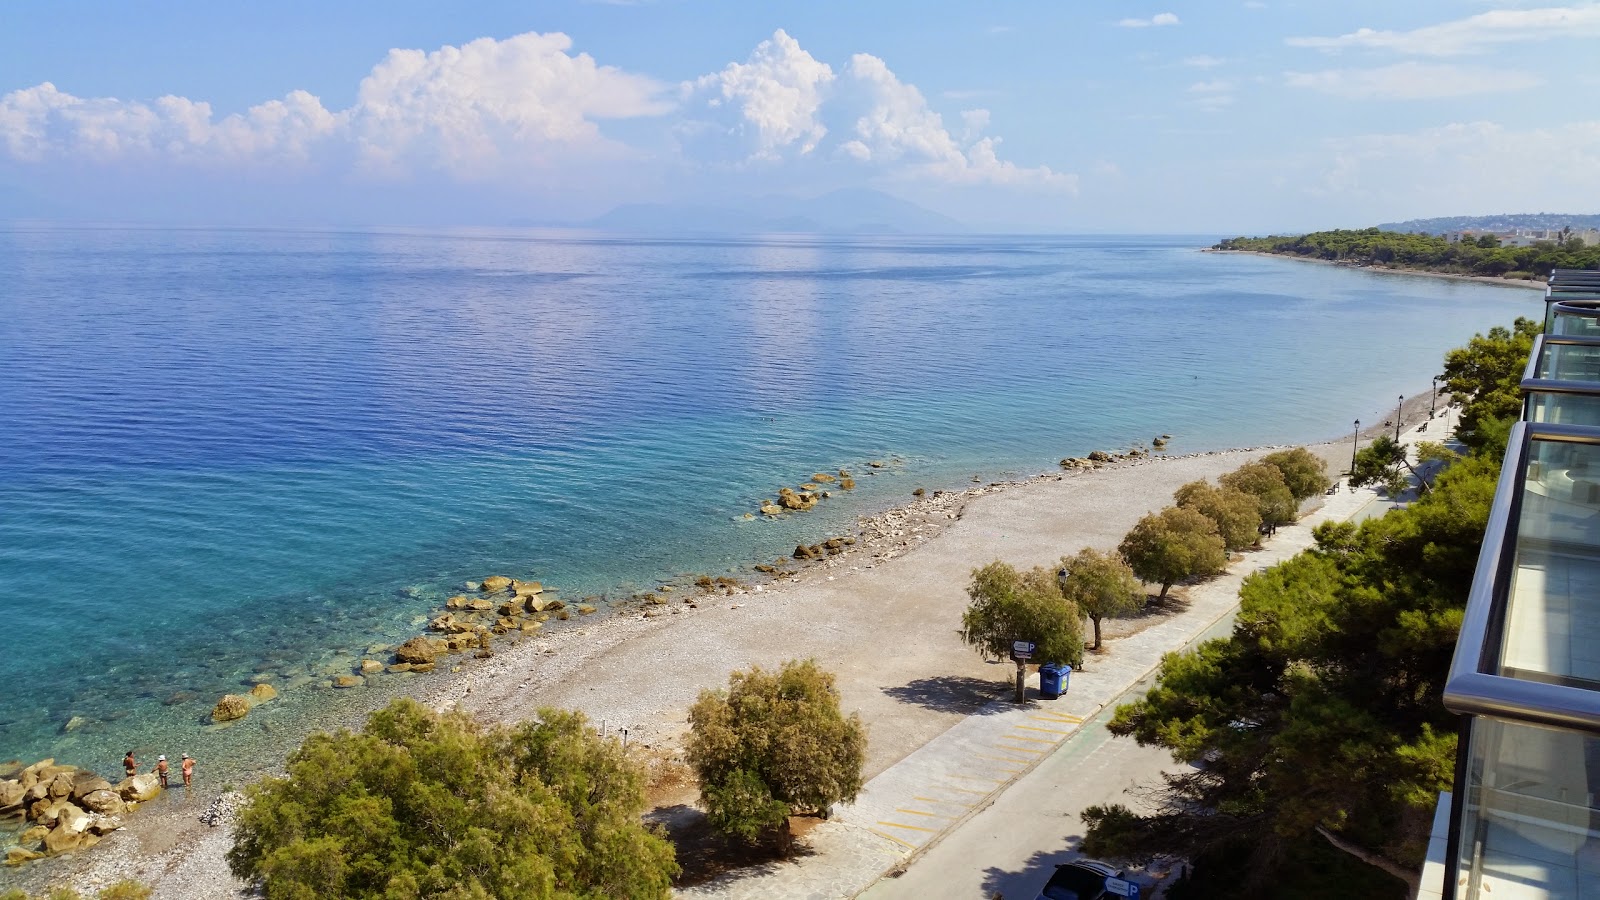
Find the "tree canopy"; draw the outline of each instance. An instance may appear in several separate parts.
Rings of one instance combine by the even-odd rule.
[[[1061,566],[1066,575],[1058,579],[1062,594],[1091,620],[1094,633],[1093,649],[1097,651],[1102,647],[1101,624],[1103,619],[1137,611],[1144,605],[1145,597],[1139,580],[1124,560],[1113,554],[1103,554],[1091,548],[1084,548],[1076,555],[1062,558]]]
[[[1084,649],[1081,628],[1081,613],[1062,593],[1055,572],[1042,568],[1020,571],[1005,563],[998,561],[975,570],[968,591],[970,602],[962,617],[962,639],[986,655],[1006,658],[1010,656],[1014,640],[1030,641],[1036,644],[1034,659],[1080,666]]]
[[[861,789],[866,747],[866,730],[858,714],[843,716],[833,674],[821,670],[813,660],[784,662],[776,674],[759,668],[731,673],[727,691],[703,691],[689,712],[688,760],[700,779],[702,801],[716,829],[751,842],[784,827],[791,812],[826,813],[834,803],[853,801]]]
[[[484,726],[459,710],[440,714],[404,698],[373,714],[362,732],[313,733],[289,758],[287,778],[266,778],[247,790],[228,861],[236,876],[260,883],[268,900],[351,898],[479,900],[521,898],[669,897],[678,870],[671,845],[639,822],[645,806],[642,774],[616,741],[601,739],[580,713],[541,708],[536,720],[512,726]]]
[[[1214,574],[1223,570],[1227,562],[1225,544],[1212,520],[1195,510],[1182,507],[1168,507],[1160,512],[1145,515],[1125,537],[1119,546],[1119,552],[1140,580],[1161,584],[1159,598],[1164,600],[1173,584],[1190,578]]]
[[[1240,237],[1220,241],[1214,249],[1260,252],[1370,265],[1458,274],[1505,276],[1515,273],[1524,277],[1547,277],[1554,268],[1600,268],[1600,247],[1585,246],[1581,240],[1541,241],[1529,247],[1513,248],[1501,247],[1493,235],[1482,235],[1477,240],[1453,242],[1439,236],[1393,232],[1369,228],[1357,230],[1331,230],[1298,236]]]
[[[1510,329],[1498,327],[1472,338],[1467,346],[1450,351],[1445,358],[1443,383],[1447,391],[1463,404],[1456,431],[1457,438],[1470,449],[1498,452],[1504,447],[1512,424],[1520,417],[1522,406],[1520,387],[1521,375],[1531,352],[1534,338],[1543,328],[1540,323],[1519,316]]]
[[[1174,501],[1178,506],[1195,510],[1212,521],[1227,550],[1238,551],[1255,545],[1260,539],[1261,516],[1256,498],[1231,487],[1217,487],[1201,480],[1182,485],[1174,494]]]
[[[1263,461],[1244,464],[1234,471],[1220,476],[1219,481],[1223,487],[1232,488],[1255,498],[1262,523],[1272,528],[1291,524],[1298,518],[1299,504],[1285,482],[1283,474],[1277,467]]]
[[[1261,462],[1278,469],[1296,504],[1300,503],[1326,490],[1331,483],[1323,460],[1302,446],[1288,450],[1274,452],[1262,458]]]

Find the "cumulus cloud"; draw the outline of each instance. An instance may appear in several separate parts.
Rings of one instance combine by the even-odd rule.
[[[0,95],[0,137],[11,156],[27,162],[63,155],[104,162],[126,157],[161,157],[208,162],[305,162],[313,145],[338,130],[342,118],[327,111],[317,98],[301,90],[251,108],[247,112],[215,119],[209,104],[169,95],[148,103],[123,101],[112,98],[80,98],[58,89],[50,82]]]
[[[1403,100],[1434,99],[1492,93],[1516,92],[1540,85],[1543,80],[1528,73],[1506,72],[1446,65],[1407,62],[1394,65],[1367,69],[1339,69],[1314,72],[1286,72],[1284,81],[1289,86],[1314,90],[1336,96],[1354,99],[1392,99]]]
[[[363,78],[351,107],[333,112],[304,90],[219,118],[205,102],[170,96],[149,102],[77,97],[46,83],[0,96],[0,152],[22,161],[76,159],[102,163],[141,158],[182,165],[313,167],[325,172],[395,177],[439,171],[457,182],[526,184],[578,165],[647,156],[601,131],[605,120],[663,118],[656,139],[708,153],[689,153],[668,164],[695,167],[780,165],[808,159],[815,165],[852,166],[874,177],[912,177],[953,184],[1024,185],[1073,191],[1077,177],[1042,167],[1024,167],[1000,158],[987,109],[963,110],[954,134],[916,86],[903,82],[877,57],[859,53],[837,72],[779,29],[745,59],[671,89],[649,77],[599,63],[586,53],[575,53],[567,35],[528,33],[501,40],[485,38],[436,50],[393,49]]]
[[[815,59],[783,30],[779,29],[772,38],[761,42],[745,63],[731,63],[720,72],[700,78],[694,85],[694,89],[715,91],[718,95],[712,103],[726,102],[738,107],[744,124],[753,131],[757,158],[776,159],[780,150],[798,144],[801,154],[811,153],[826,134],[827,129],[818,117],[825,91],[836,79],[831,67]]]
[[[1285,41],[1291,46],[1311,48],[1331,52],[1352,48],[1378,49],[1416,55],[1447,56],[1478,52],[1496,44],[1531,42],[1560,37],[1577,38],[1600,38],[1600,3],[1575,6],[1493,10],[1461,19],[1406,31],[1378,30],[1367,28],[1332,37],[1291,37]]]
[[[1139,28],[1180,25],[1180,21],[1178,15],[1168,12],[1162,12],[1147,18],[1123,18],[1117,22],[1117,26],[1129,28]]]
[[[250,164],[307,163],[323,143],[355,148],[366,166],[390,173],[414,167],[442,169],[458,176],[488,176],[505,164],[521,164],[547,157],[555,147],[593,150],[607,145],[594,120],[661,114],[670,108],[655,81],[598,64],[586,54],[568,54],[572,42],[566,35],[529,33],[499,41],[487,38],[434,51],[393,50],[362,80],[355,105],[334,113],[304,90],[218,119],[208,103],[171,95],[148,102],[76,97],[47,83],[0,96],[0,139],[13,158],[29,161],[67,156],[105,162],[134,156],[185,163]]]

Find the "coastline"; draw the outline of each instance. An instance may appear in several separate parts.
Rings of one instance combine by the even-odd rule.
[[[1200,251],[1205,253],[1247,255],[1266,258],[1283,259],[1326,265],[1361,271],[1393,275],[1407,275],[1505,287],[1544,290],[1545,284],[1540,281],[1489,276],[1469,275],[1390,267],[1352,264],[1347,262],[1251,250],[1224,250],[1207,247]]]
[[[404,692],[434,707],[460,706],[490,721],[515,721],[545,705],[581,709],[600,727],[629,730],[630,741],[659,759],[673,754],[684,729],[684,712],[700,690],[722,686],[729,671],[755,664],[771,667],[788,658],[813,656],[838,675],[844,708],[860,711],[871,727],[866,774],[869,779],[952,726],[988,699],[981,686],[1000,687],[1010,669],[983,662],[956,634],[969,570],[997,558],[1020,565],[1048,565],[1083,546],[1111,549],[1139,516],[1166,505],[1180,483],[1218,476],[1276,446],[1147,457],[1091,470],[1046,472],[1029,478],[941,491],[857,520],[855,546],[797,571],[726,594],[675,593],[657,616],[623,612],[498,650],[495,656],[440,679],[410,679]],[[222,858],[231,841],[227,828],[209,828],[197,820],[222,787],[208,785],[191,797],[148,810],[94,852],[21,873],[19,880],[40,888],[43,878],[89,890],[126,876],[155,885],[157,897],[232,897],[238,889]],[[1342,472],[1350,443],[1336,439],[1311,447],[1328,461],[1330,473]],[[1428,394],[1422,393],[1406,404],[1406,419],[1427,418]],[[672,799],[693,802],[692,790]]]

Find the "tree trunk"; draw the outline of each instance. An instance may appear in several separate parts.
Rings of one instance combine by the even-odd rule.
[[[1091,616],[1094,633],[1094,643],[1092,649],[1095,651],[1100,651],[1102,642],[1101,629],[1101,616]]]
[[[1158,602],[1163,601],[1167,598],[1168,592],[1172,582],[1163,582],[1161,586],[1161,590],[1157,598]]]
[[[1400,879],[1408,885],[1408,899],[1415,900],[1420,888],[1420,872],[1400,865],[1381,855],[1366,850],[1337,836],[1319,824],[1315,830],[1336,848],[1351,855]]]

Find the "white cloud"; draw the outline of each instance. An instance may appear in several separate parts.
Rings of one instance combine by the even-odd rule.
[[[1576,6],[1493,10],[1461,19],[1406,31],[1377,30],[1366,28],[1334,37],[1292,37],[1285,41],[1291,46],[1311,48],[1332,52],[1348,48],[1378,49],[1417,55],[1440,56],[1458,55],[1480,51],[1497,44],[1539,41],[1555,38],[1600,38],[1600,4],[1585,4]]]
[[[892,164],[903,174],[960,184],[1027,184],[1076,191],[1077,176],[1054,172],[1048,167],[1024,168],[998,158],[996,151],[1000,138],[982,137],[964,147],[945,129],[941,116],[929,106],[918,88],[900,81],[882,60],[868,54],[855,54],[846,70],[855,99],[863,104],[852,131],[855,138],[841,145],[840,152],[857,161]]]
[[[1433,99],[1524,90],[1540,85],[1542,80],[1528,73],[1506,72],[1446,65],[1407,62],[1378,68],[1330,70],[1306,73],[1285,72],[1285,83],[1292,87],[1304,88],[1351,99]]]
[[[1116,24],[1121,27],[1138,28],[1179,25],[1180,21],[1177,15],[1169,12],[1162,12],[1148,18],[1126,18],[1119,20]]]
[[[1225,64],[1228,60],[1221,58],[1203,54],[1186,57],[1181,60],[1182,64],[1189,67],[1200,68],[1204,69],[1217,67]]]
[[[1233,104],[1236,98],[1234,92],[1237,88],[1237,82],[1227,79],[1215,79],[1215,80],[1195,82],[1186,87],[1186,93],[1191,96],[1191,102],[1200,109],[1212,112],[1219,111]]]
[[[1570,205],[1571,197],[1600,196],[1600,121],[1589,121],[1516,132],[1493,122],[1459,123],[1407,133],[1370,135],[1327,142],[1313,194],[1400,212],[1409,209],[1460,209],[1464,198],[1469,198],[1474,210],[1559,208]]]
[[[712,102],[726,101],[737,106],[746,125],[754,130],[757,158],[777,158],[779,151],[799,142],[801,154],[810,153],[828,132],[818,116],[824,93],[836,78],[830,66],[815,59],[784,31],[779,28],[771,39],[760,42],[745,63],[730,63],[719,73],[703,76],[694,83],[693,89],[715,91],[719,97]]]
[[[81,98],[59,90],[47,82],[0,96],[0,137],[12,157],[31,162],[64,155],[102,162],[128,157],[166,157],[195,162],[305,162],[312,145],[334,133],[342,119],[326,110],[317,98],[301,90],[251,108],[246,112],[215,120],[209,104],[169,95],[148,103],[122,101],[112,98]]]

